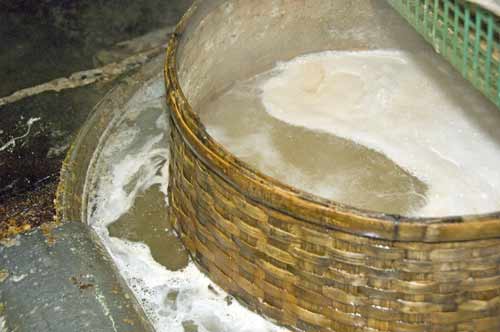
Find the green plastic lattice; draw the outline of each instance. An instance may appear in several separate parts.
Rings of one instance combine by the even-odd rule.
[[[500,22],[498,16],[491,12],[467,1],[461,0],[387,0],[391,5],[445,58],[470,82],[500,108]]]

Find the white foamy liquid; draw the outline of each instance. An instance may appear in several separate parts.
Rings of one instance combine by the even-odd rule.
[[[168,270],[153,259],[149,247],[144,244],[110,237],[107,226],[124,214],[131,208],[136,197],[152,186],[160,184],[163,192],[167,193],[168,177],[168,124],[164,93],[163,78],[162,74],[137,93],[129,102],[127,106],[128,110],[117,126],[119,130],[108,138],[97,162],[97,166],[99,177],[96,183],[95,194],[90,200],[88,212],[88,221],[97,233],[116,264],[119,271],[148,315],[157,331],[166,332],[184,332],[183,322],[195,323],[199,332],[286,332],[247,309],[234,300],[230,305],[226,300],[227,294],[215,285],[190,262],[185,269],[173,272]],[[176,291],[177,297],[173,299],[167,296]],[[209,289],[210,284],[217,293]]]
[[[328,133],[353,141],[383,154],[423,182],[428,186],[425,205],[408,213],[415,216],[440,216],[485,213],[500,210],[500,125],[500,111],[465,82],[442,61],[426,57],[430,54],[413,55],[398,50],[349,52],[331,51],[306,55],[279,64],[272,71],[252,81],[259,92],[262,103],[271,116],[286,123]],[[210,132],[217,136],[217,128]]]

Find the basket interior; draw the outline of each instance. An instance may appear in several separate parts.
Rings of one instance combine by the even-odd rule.
[[[418,52],[432,48],[385,0],[328,1],[318,0],[298,1],[236,0],[232,1],[209,0],[196,3],[191,17],[180,38],[176,60],[179,80],[182,90],[195,112],[204,101],[225,90],[235,81],[243,80],[272,68],[276,62],[289,60],[299,55],[327,50],[364,50],[391,49]]]
[[[400,50],[414,55],[422,69],[434,75],[439,75],[439,71],[429,65],[429,61],[419,61],[423,54],[443,64],[439,69],[453,71],[451,67],[434,49],[431,44],[425,39],[385,0],[344,1],[321,1],[317,0],[299,1],[286,0],[280,1],[206,0],[196,2],[187,19],[183,22],[176,39],[178,43],[175,54],[176,78],[185,97],[181,102],[187,101],[195,113],[202,110],[206,103],[228,89],[235,82],[244,80],[273,68],[276,62],[287,61],[300,55],[328,50],[378,50],[383,49]],[[224,158],[234,158],[216,142],[211,146]],[[194,126],[204,140],[209,136],[200,122]],[[262,176],[254,168],[244,165],[245,171]],[[497,77],[492,67],[490,67],[490,77]],[[455,74],[458,84],[461,79],[459,74]],[[191,113],[189,106],[182,111]],[[314,196],[313,201],[320,201],[320,197]],[[273,180],[272,184],[283,184]],[[476,65],[478,73],[481,66]]]

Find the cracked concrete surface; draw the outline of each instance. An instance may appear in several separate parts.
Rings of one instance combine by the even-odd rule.
[[[0,71],[2,78],[0,89],[0,331],[150,331],[149,323],[144,321],[142,313],[117,274],[106,253],[94,240],[92,231],[82,224],[68,223],[54,229],[50,227],[54,212],[53,201],[61,163],[77,131],[91,113],[94,107],[106,94],[153,57],[161,53],[175,24],[193,0],[147,0],[139,2],[131,0],[96,1],[92,0],[71,1],[53,0],[6,0],[0,2],[0,40],[2,44],[0,55]]]
[[[18,90],[43,83],[61,77],[68,77],[73,73],[99,67],[103,65],[96,57],[100,50],[108,50],[118,43],[136,38],[163,27],[174,25],[190,4],[192,0],[145,0],[141,1],[129,0],[80,0],[76,1],[58,0],[1,0],[0,5],[0,40],[2,44],[2,52],[0,52],[0,72],[2,76],[2,83],[0,87],[0,97],[4,97]]]
[[[19,90],[7,96],[0,99],[0,107],[20,100],[24,98],[32,96],[49,91],[54,91],[58,92],[62,90],[85,86],[100,81],[108,81],[114,79],[120,75],[138,67],[153,57],[161,53],[165,47],[168,35],[175,29],[172,25],[168,27],[151,32],[143,36],[127,41],[119,43],[112,49],[108,51],[101,51],[96,55],[100,61],[105,62],[109,59],[119,60],[97,68],[76,72],[67,77],[54,79],[48,82],[32,87]]]
[[[147,0],[139,4],[128,0],[121,1],[97,2],[83,0],[78,4],[63,5],[61,1],[43,0],[37,4],[37,8],[30,7],[30,0],[7,0],[0,4],[0,40],[5,51],[0,54],[0,70],[4,80],[0,90],[0,234],[11,234],[18,230],[31,228],[52,219],[54,189],[62,161],[76,133],[102,97],[125,76],[131,74],[153,57],[162,52],[177,21],[192,0],[179,0],[171,1]],[[55,19],[42,26],[35,17],[50,17]],[[30,86],[25,84],[43,82]]]
[[[192,0],[147,0],[140,2],[129,0],[98,1],[84,0],[73,2],[54,0],[43,0],[34,2],[30,0],[8,0],[0,2],[0,37],[3,52],[0,52],[0,70],[3,80],[0,86],[0,148],[0,204],[19,195],[24,195],[38,186],[48,178],[56,178],[63,158],[76,132],[91,112],[94,106],[123,76],[133,72],[152,57],[161,53],[175,25]],[[28,136],[22,136],[28,131],[27,124],[30,120],[32,125]]]
[[[160,53],[162,49],[158,48],[146,52],[131,56],[118,63],[112,63],[99,68],[78,72],[64,78],[59,78],[33,87],[20,90],[6,97],[0,99],[0,107],[20,100],[24,98],[36,95],[44,92],[51,91],[57,92],[68,89],[85,86],[100,81],[108,81],[113,79],[122,74],[143,64],[153,56]]]

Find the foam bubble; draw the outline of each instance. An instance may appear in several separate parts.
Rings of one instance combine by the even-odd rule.
[[[181,271],[169,271],[153,259],[149,247],[144,244],[110,237],[107,226],[129,210],[134,203],[136,197],[153,185],[160,185],[162,193],[166,194],[168,182],[168,133],[169,127],[165,109],[163,80],[161,76],[145,85],[130,101],[127,106],[127,112],[117,125],[118,130],[108,138],[96,164],[100,176],[95,186],[95,195],[91,198],[88,219],[109,252],[122,275],[141,304],[157,331],[184,332],[187,325],[196,326],[199,332],[271,332],[284,331],[234,301],[228,304],[228,295],[214,284],[191,263]]]
[[[442,63],[428,59],[423,55],[388,50],[386,51],[328,52],[306,55],[285,63],[278,64],[271,77],[260,83],[261,99],[267,112],[274,117],[287,123],[333,134],[356,142],[382,153],[428,185],[429,189],[426,195],[427,204],[411,213],[420,216],[442,216],[493,212],[500,208],[500,174],[497,169],[500,159],[500,112],[482,96]]]

